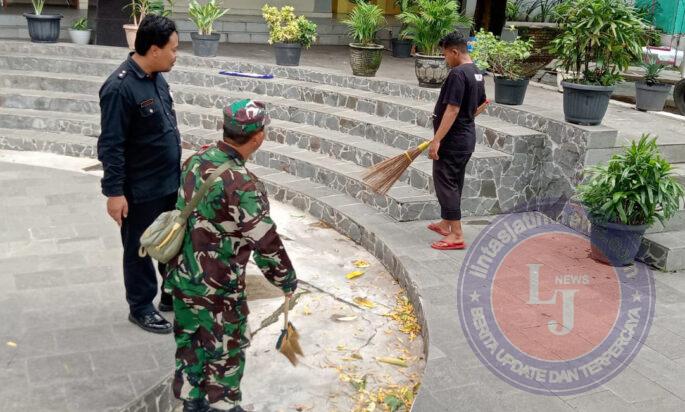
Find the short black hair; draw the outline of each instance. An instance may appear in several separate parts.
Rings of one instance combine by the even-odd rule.
[[[264,130],[264,127],[258,130],[246,135],[235,135],[230,132],[226,127],[223,127],[223,138],[231,141],[239,146],[241,146],[251,140],[253,136]]]
[[[457,31],[453,31],[442,38],[439,43],[439,47],[444,49],[454,47],[458,49],[462,52],[466,52],[467,50],[468,39],[464,37],[461,33]]]
[[[174,32],[177,32],[176,26],[173,20],[159,15],[148,14],[141,22],[137,31],[135,43],[135,52],[144,57],[153,45],[162,48],[166,46]]]

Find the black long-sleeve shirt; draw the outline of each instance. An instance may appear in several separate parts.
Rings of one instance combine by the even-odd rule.
[[[100,89],[101,131],[98,141],[98,159],[103,163],[104,175],[101,181],[102,193],[107,197],[125,195],[130,202],[138,203],[156,199],[176,192],[179,186],[180,174],[181,141],[169,85],[160,73],[149,75],[144,72],[132,58],[132,53],[125,62],[108,78]]]

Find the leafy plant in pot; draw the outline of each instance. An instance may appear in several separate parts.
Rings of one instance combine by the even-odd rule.
[[[155,14],[165,16],[171,15],[173,8],[174,0],[147,0],[131,0],[131,3],[124,7],[124,9],[130,9],[132,24],[127,24],[123,25],[129,50],[134,50],[136,35],[140,22],[144,19],[147,14]]]
[[[495,101],[500,104],[515,105],[522,105],[529,81],[529,79],[524,77],[524,71],[521,63],[530,56],[533,45],[533,39],[523,40],[518,39],[513,42],[498,40],[493,33],[481,30],[477,33],[474,49],[471,55],[474,61],[481,70],[488,70],[495,75]]]
[[[403,24],[400,28],[398,37],[391,39],[391,48],[393,57],[400,58],[407,58],[411,57],[412,41],[408,39],[402,34],[407,25]],[[395,0],[395,5],[399,8],[401,13],[411,9],[415,4],[415,0]]]
[[[458,13],[458,6],[455,0],[417,0],[416,6],[398,15],[399,20],[406,25],[403,35],[414,42],[419,52],[415,55],[415,71],[420,87],[440,87],[447,76],[449,69],[440,52],[439,41],[447,34],[453,31],[458,24],[472,26],[472,20]]]
[[[560,3],[555,9],[555,17],[559,23],[561,34],[550,43],[549,49],[558,60],[558,65],[567,72],[574,73],[574,77],[562,83],[564,94],[564,112],[566,121],[579,124],[592,125],[600,124],[606,112],[609,100],[616,84],[622,81],[621,71],[626,70],[632,62],[641,56],[641,50],[645,40],[645,24],[636,13],[634,8],[622,0],[577,0]]]
[[[78,19],[73,22],[69,31],[70,36],[73,43],[81,45],[85,45],[89,44],[91,36],[92,29],[88,28],[88,21],[86,17],[83,17]]]
[[[636,91],[636,109],[643,111],[662,111],[664,107],[672,85],[659,82],[658,78],[665,66],[657,62],[656,56],[650,55],[643,65],[645,72],[643,80],[635,83]]]
[[[211,57],[216,56],[220,38],[220,33],[213,33],[213,26],[214,22],[225,15],[230,9],[222,9],[222,0],[209,0],[205,5],[200,5],[197,0],[191,0],[189,4],[189,14],[191,21],[198,27],[198,32],[191,33],[192,44],[194,55],[202,57]]]
[[[679,210],[679,205],[685,194],[685,190],[672,175],[672,166],[661,156],[655,139],[646,134],[622,153],[613,155],[607,164],[588,168],[589,180],[578,188],[579,198],[586,209],[592,225],[591,232],[592,258],[617,266],[631,263],[638,252],[645,230],[657,219],[663,224]]]
[[[45,0],[32,0],[32,5],[34,9],[34,13],[24,13],[23,15],[27,20],[29,35],[32,42],[39,43],[56,43],[60,34],[60,23],[63,16],[60,14],[42,14],[45,3]]]
[[[382,9],[377,5],[366,3],[358,3],[356,6],[343,22],[349,29],[349,34],[355,41],[355,43],[350,43],[350,63],[354,75],[358,76],[373,77],[376,73],[381,64],[384,47],[375,42],[376,36],[378,32],[386,23]]]
[[[269,43],[274,45],[276,64],[284,66],[298,66],[300,59],[302,47],[309,48],[316,39],[317,31],[317,25],[307,19],[303,16],[296,17],[293,6],[285,6],[280,9],[267,5],[262,6],[262,14],[269,28]]]

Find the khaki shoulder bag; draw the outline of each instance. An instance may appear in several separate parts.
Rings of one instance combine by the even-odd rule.
[[[227,161],[216,169],[202,185],[198,191],[192,198],[182,211],[176,210],[165,212],[158,216],[155,220],[145,231],[140,239],[140,243],[139,256],[144,257],[148,255],[154,259],[162,263],[166,263],[179,254],[182,244],[188,219],[215,180],[230,167],[230,161]]]

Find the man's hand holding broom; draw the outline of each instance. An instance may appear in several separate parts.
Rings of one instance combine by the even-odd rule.
[[[432,159],[437,160],[440,141],[445,135],[456,119],[460,108],[456,106],[448,106],[440,126],[433,140],[424,142],[417,147],[407,151],[400,155],[385,160],[375,165],[368,169],[363,178],[364,182],[375,192],[381,194],[385,194],[399,178],[414,160],[425,150],[430,147],[429,156]],[[487,100],[479,106],[474,114],[474,117],[482,113],[487,107],[491,100]],[[438,140],[437,136],[441,136]]]

